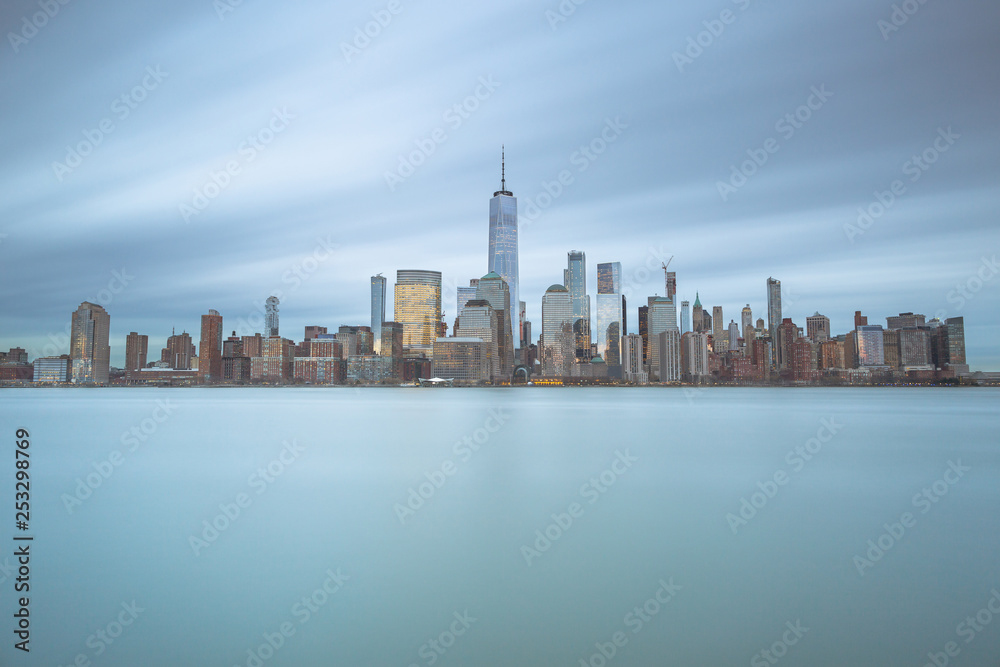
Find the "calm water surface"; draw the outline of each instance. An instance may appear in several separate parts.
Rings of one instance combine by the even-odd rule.
[[[516,390],[323,389],[4,390],[0,395],[0,424],[6,437],[0,543],[0,665],[70,665],[81,656],[94,665],[342,665],[360,666],[653,665],[913,665],[938,664],[1000,665],[1000,607],[1000,391],[988,389],[632,389],[528,388]],[[31,432],[31,654],[13,649],[13,439],[18,426]]]

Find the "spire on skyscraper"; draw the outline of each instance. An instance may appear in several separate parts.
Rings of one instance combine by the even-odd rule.
[[[502,143],[502,153],[501,190],[494,193],[494,197],[501,194],[509,196],[513,196],[512,192],[508,191],[505,184],[505,147]]]

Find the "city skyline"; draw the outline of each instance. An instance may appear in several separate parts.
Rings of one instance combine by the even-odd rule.
[[[445,23],[419,9],[405,8],[350,60],[341,51],[379,8],[239,6],[221,15],[200,2],[141,12],[128,5],[69,5],[27,41],[12,45],[0,68],[14,104],[0,133],[9,147],[0,160],[7,188],[0,206],[0,258],[10,278],[0,288],[7,315],[0,321],[0,348],[19,346],[41,354],[51,335],[65,334],[66,312],[87,299],[112,313],[112,363],[122,365],[127,332],[142,330],[156,349],[173,328],[197,333],[200,315],[213,308],[236,320],[249,318],[280,289],[282,330],[369,322],[369,276],[411,266],[443,271],[444,309],[452,320],[453,287],[483,275],[485,201],[497,186],[497,152],[503,144],[511,155],[505,184],[519,199],[519,297],[537,331],[545,288],[561,281],[568,250],[588,253],[587,283],[596,285],[596,263],[622,262],[631,317],[648,295],[664,293],[661,265],[674,256],[679,298],[736,314],[748,301],[757,314],[766,310],[760,277],[781,277],[784,309],[799,323],[816,310],[829,314],[833,331],[848,330],[854,310],[882,316],[908,310],[965,317],[970,364],[987,370],[1000,368],[1000,282],[995,277],[995,172],[989,160],[999,142],[983,68],[997,48],[988,27],[1000,9],[984,1],[950,9],[929,4],[897,31],[880,31],[892,9],[855,1],[824,9],[830,19],[822,36],[800,30],[816,21],[809,8],[733,3],[734,21],[718,39],[703,31],[718,15],[699,6],[587,5],[554,21],[545,8],[527,3],[460,9]],[[264,63],[241,37],[254,28],[266,29],[288,52]],[[504,36],[464,39],[496,24],[507,25],[523,47],[513,54]],[[413,44],[431,39],[442,43],[441,57],[411,57]],[[609,68],[593,68],[592,38],[608,42]],[[37,10],[36,3],[13,2],[13,30]],[[854,46],[834,63],[827,55],[844,42]],[[773,29],[779,42],[752,39]],[[538,68],[538,53],[559,55]]]

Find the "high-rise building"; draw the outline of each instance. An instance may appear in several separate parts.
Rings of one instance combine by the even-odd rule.
[[[223,329],[223,319],[220,313],[214,309],[210,309],[208,314],[201,316],[201,337],[198,349],[199,353],[198,377],[206,382],[217,382],[222,380],[222,364],[221,360]]]
[[[712,310],[713,328],[713,352],[720,354],[729,349],[728,339],[728,335],[723,317],[723,310],[721,306],[714,306]]]
[[[933,370],[933,363],[932,342],[930,329],[923,327],[906,327],[898,329],[889,329],[888,331],[895,333],[899,340],[899,357],[898,366],[905,370],[912,369]],[[887,364],[891,362],[887,358]]]
[[[72,362],[72,382],[86,384],[105,384],[109,382],[110,360],[110,347],[109,343],[110,317],[102,306],[84,301],[72,315],[70,354]]]
[[[192,368],[192,360],[196,355],[196,350],[191,337],[186,331],[181,334],[177,334],[173,329],[171,336],[167,338],[166,347],[161,350],[161,361],[167,363],[169,368],[176,370],[187,370]]]
[[[622,271],[620,262],[611,262],[609,263],[599,263],[597,266],[598,288],[598,294],[618,294],[622,293],[622,284],[621,279]]]
[[[696,291],[696,299],[693,306],[692,319],[692,331],[697,332],[701,332],[705,331],[703,322],[704,322],[703,308],[700,299],[700,294]]]
[[[806,321],[807,325],[807,337],[814,342],[821,342],[830,339],[830,322],[829,318],[817,312],[813,316],[809,316]]]
[[[455,333],[455,338],[480,340],[486,345],[482,348],[487,364],[487,380],[494,381],[503,379],[508,381],[512,375],[511,358],[506,360],[506,367],[501,357],[504,353],[500,339],[501,324],[509,310],[496,310],[487,299],[475,299],[466,303],[459,317]],[[442,346],[436,341],[435,346],[436,350]],[[434,367],[438,367],[435,360]]]
[[[649,347],[648,328],[648,321],[649,305],[644,306],[639,306],[638,311],[638,334],[642,339],[642,359],[643,367],[646,368]]]
[[[754,327],[751,306],[747,303],[741,312],[741,324],[742,336],[745,341],[749,341],[751,337],[749,331]]]
[[[685,300],[686,301],[681,301],[680,330],[682,335],[692,330],[691,325],[690,306],[690,302]]]
[[[275,296],[269,296],[265,302],[265,329],[264,333],[265,337],[273,337],[279,335],[279,316],[278,312],[279,306],[279,299]]]
[[[145,367],[147,362],[148,348],[148,335],[140,335],[136,332],[130,332],[126,339],[126,351],[125,370],[126,374],[133,373]]]
[[[910,312],[906,313],[901,313],[897,316],[889,316],[886,318],[887,322],[887,329],[900,329],[912,327],[920,327],[925,326],[925,315]]]
[[[867,316],[863,316],[861,311],[855,311],[854,320],[855,328],[862,326],[868,326],[868,320]]]
[[[564,272],[565,286],[569,290],[573,308],[574,323],[573,327],[576,340],[575,356],[579,359],[588,358],[591,344],[590,299],[586,287],[586,254],[581,251],[571,251],[567,254],[568,265]]]
[[[403,327],[403,345],[405,354],[422,354],[426,356],[432,354],[434,341],[437,337],[442,308],[441,273],[437,271],[415,270],[398,270],[394,296],[394,320]]]
[[[739,346],[740,332],[739,325],[736,324],[732,319],[728,328],[728,351],[739,351]]]
[[[513,323],[507,319],[511,312],[509,287],[504,279],[496,273],[489,273],[478,280],[476,300],[484,300],[491,306],[496,315],[497,366],[493,371],[497,379],[510,380],[513,374],[515,351],[513,344]]]
[[[793,359],[793,350],[792,345],[798,338],[798,333],[799,329],[793,322],[791,318],[784,318],[777,329],[777,338],[773,342],[775,361],[776,367],[780,370],[791,370]]]
[[[541,345],[542,373],[546,376],[568,376],[575,357],[575,338],[573,334],[573,320],[572,303],[569,292],[563,285],[552,284],[542,297],[542,326]]]
[[[476,299],[476,294],[478,287],[479,279],[470,279],[469,286],[458,286],[456,289],[456,317],[461,314],[461,312],[467,302]]]
[[[666,381],[659,374],[662,366],[661,357],[660,334],[666,331],[674,331],[678,332],[677,343],[677,351],[679,355],[679,330],[677,325],[676,310],[673,301],[664,297],[650,297],[648,301],[648,336],[650,343],[650,348],[647,358],[651,381],[655,375],[657,380]]]
[[[773,349],[776,353],[778,336],[777,331],[782,321],[781,285],[780,281],[769,277],[767,280],[767,298],[768,330]],[[772,361],[773,366],[778,366],[777,353]]]
[[[608,294],[598,293],[597,298],[596,340],[598,353],[609,366],[621,366],[620,347],[620,340],[624,332],[623,318],[624,314],[624,296],[620,294]]]
[[[255,333],[254,335],[246,336],[242,336],[243,350],[243,355],[250,357],[259,357],[263,355],[263,336],[259,333]],[[316,336],[314,338],[325,335],[325,330],[323,333]]]
[[[520,349],[526,349],[530,343],[530,323],[526,319],[526,304],[523,300],[518,302],[519,308],[520,345]],[[523,363],[522,355],[518,354],[518,363]]]
[[[676,293],[677,289],[676,272],[669,272],[665,272],[665,277],[666,297],[675,301]]]
[[[966,364],[966,353],[964,329],[964,317],[954,317],[946,319],[945,323],[947,328],[948,336],[948,363],[951,365],[962,365]]]
[[[380,354],[381,338],[381,330],[382,324],[385,320],[386,288],[388,280],[379,273],[371,277],[371,323],[370,325],[374,340],[374,353]]]
[[[675,327],[659,332],[656,336],[659,362],[658,379],[662,383],[679,381],[681,372],[680,359],[681,352],[680,335],[679,328]]]
[[[502,152],[502,168],[501,189],[495,192],[490,202],[489,217],[489,241],[488,272],[498,274],[506,281],[510,295],[510,312],[507,319],[510,323],[520,322],[518,309],[519,303],[518,252],[518,223],[517,200],[505,186],[505,160]],[[514,332],[514,350],[521,347],[521,328],[517,325]],[[398,314],[395,318],[400,321]]]
[[[683,374],[689,376],[691,380],[695,380],[699,377],[710,375],[710,369],[708,355],[708,334],[704,333],[688,332],[681,337],[681,366]]]
[[[643,337],[638,334],[629,334],[622,337],[622,376],[625,381],[640,384],[648,384],[648,374],[645,370],[644,361]]]
[[[883,330],[881,325],[861,325],[856,328],[857,359],[859,367],[881,366],[885,365]]]
[[[234,330],[231,336],[223,341],[222,360],[222,382],[228,383],[241,384],[248,382],[251,378],[251,358],[244,354],[243,338],[237,336]]]

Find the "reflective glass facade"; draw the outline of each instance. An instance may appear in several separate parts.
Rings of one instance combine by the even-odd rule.
[[[563,285],[552,285],[546,292],[542,300],[542,337],[541,354],[543,375],[552,376],[568,376],[574,360],[575,344],[572,325],[573,321],[572,304],[569,292]]]
[[[567,255],[568,260],[567,267],[564,271],[564,283],[570,294],[573,309],[575,345],[575,357],[580,358],[589,358],[591,340],[590,301],[586,288],[586,254],[581,251],[570,251]]]
[[[768,328],[771,341],[777,341],[777,330],[782,321],[781,290],[781,282],[769,277],[767,281],[767,292]],[[777,364],[776,359],[773,363]]]
[[[510,306],[507,320],[512,323],[519,322],[519,313],[515,310],[519,302],[517,199],[508,191],[502,190],[495,193],[490,201],[489,218],[489,232],[488,271],[499,275],[507,282],[510,295]],[[521,348],[520,327],[514,327],[513,336],[514,348]]]
[[[265,303],[265,326],[264,337],[279,336],[279,317],[278,313],[279,299],[274,296],[270,296]]]
[[[610,263],[602,263],[597,265],[598,287],[598,294],[621,294],[621,262],[612,262]]]
[[[596,340],[598,355],[602,357],[608,365],[621,365],[620,342],[623,331],[623,296],[619,294],[599,294],[597,296]]]
[[[394,320],[402,326],[404,354],[422,353],[428,356],[432,355],[434,342],[437,337],[438,324],[441,320],[442,299],[441,288],[441,273],[437,271],[413,270],[398,270],[394,296]]]

